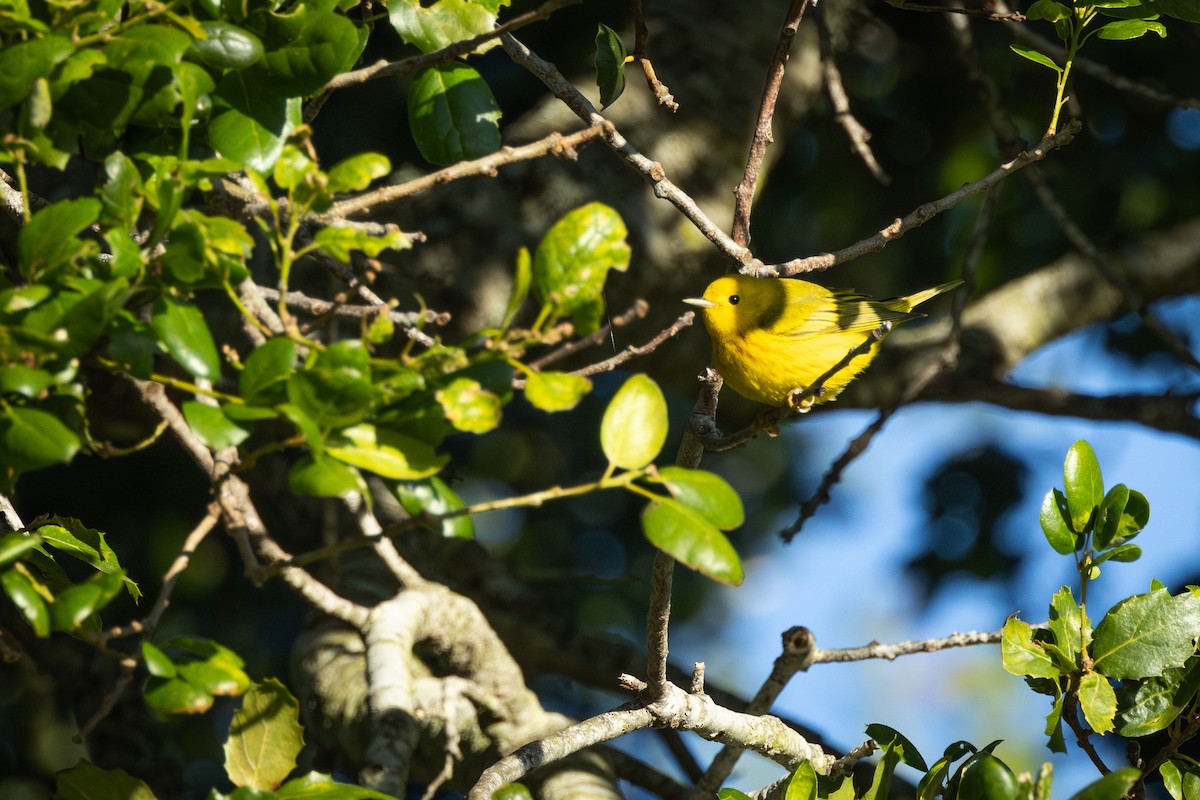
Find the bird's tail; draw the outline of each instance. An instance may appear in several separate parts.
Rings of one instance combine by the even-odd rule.
[[[889,309],[903,313],[907,313],[920,304],[938,295],[955,288],[961,284],[963,280],[956,280],[906,296],[883,301],[882,304]]]

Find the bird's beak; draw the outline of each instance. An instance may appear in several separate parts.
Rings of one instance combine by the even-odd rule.
[[[713,302],[703,298],[684,298],[683,302],[690,305],[705,309],[712,308],[716,305]]]

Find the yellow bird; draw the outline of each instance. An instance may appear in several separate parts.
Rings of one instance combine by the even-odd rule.
[[[802,280],[728,275],[711,282],[701,298],[688,298],[683,301],[701,308],[712,345],[712,362],[726,384],[748,399],[774,406],[796,405],[790,398],[793,392],[807,387],[846,356],[849,350],[866,342],[868,334],[885,322],[896,324],[925,315],[911,312],[916,306],[962,283],[958,280],[896,299],[877,300],[849,291],[828,289]],[[877,341],[868,352],[856,357],[826,382],[822,393],[798,406],[801,411],[813,403],[831,401],[872,361],[880,348]]]

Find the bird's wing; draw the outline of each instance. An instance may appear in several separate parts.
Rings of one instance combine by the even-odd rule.
[[[789,337],[801,338],[839,333],[867,333],[877,328],[885,321],[897,322],[919,317],[924,315],[886,307],[883,303],[853,292],[834,292],[835,303],[830,307],[815,307],[794,325],[783,333]]]

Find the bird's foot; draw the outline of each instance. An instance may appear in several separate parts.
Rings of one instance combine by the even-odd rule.
[[[816,399],[820,392],[815,395],[804,396],[801,400],[800,396],[805,392],[807,387],[800,387],[789,392],[787,399],[787,406],[793,413],[802,414],[807,413],[815,403]]]

